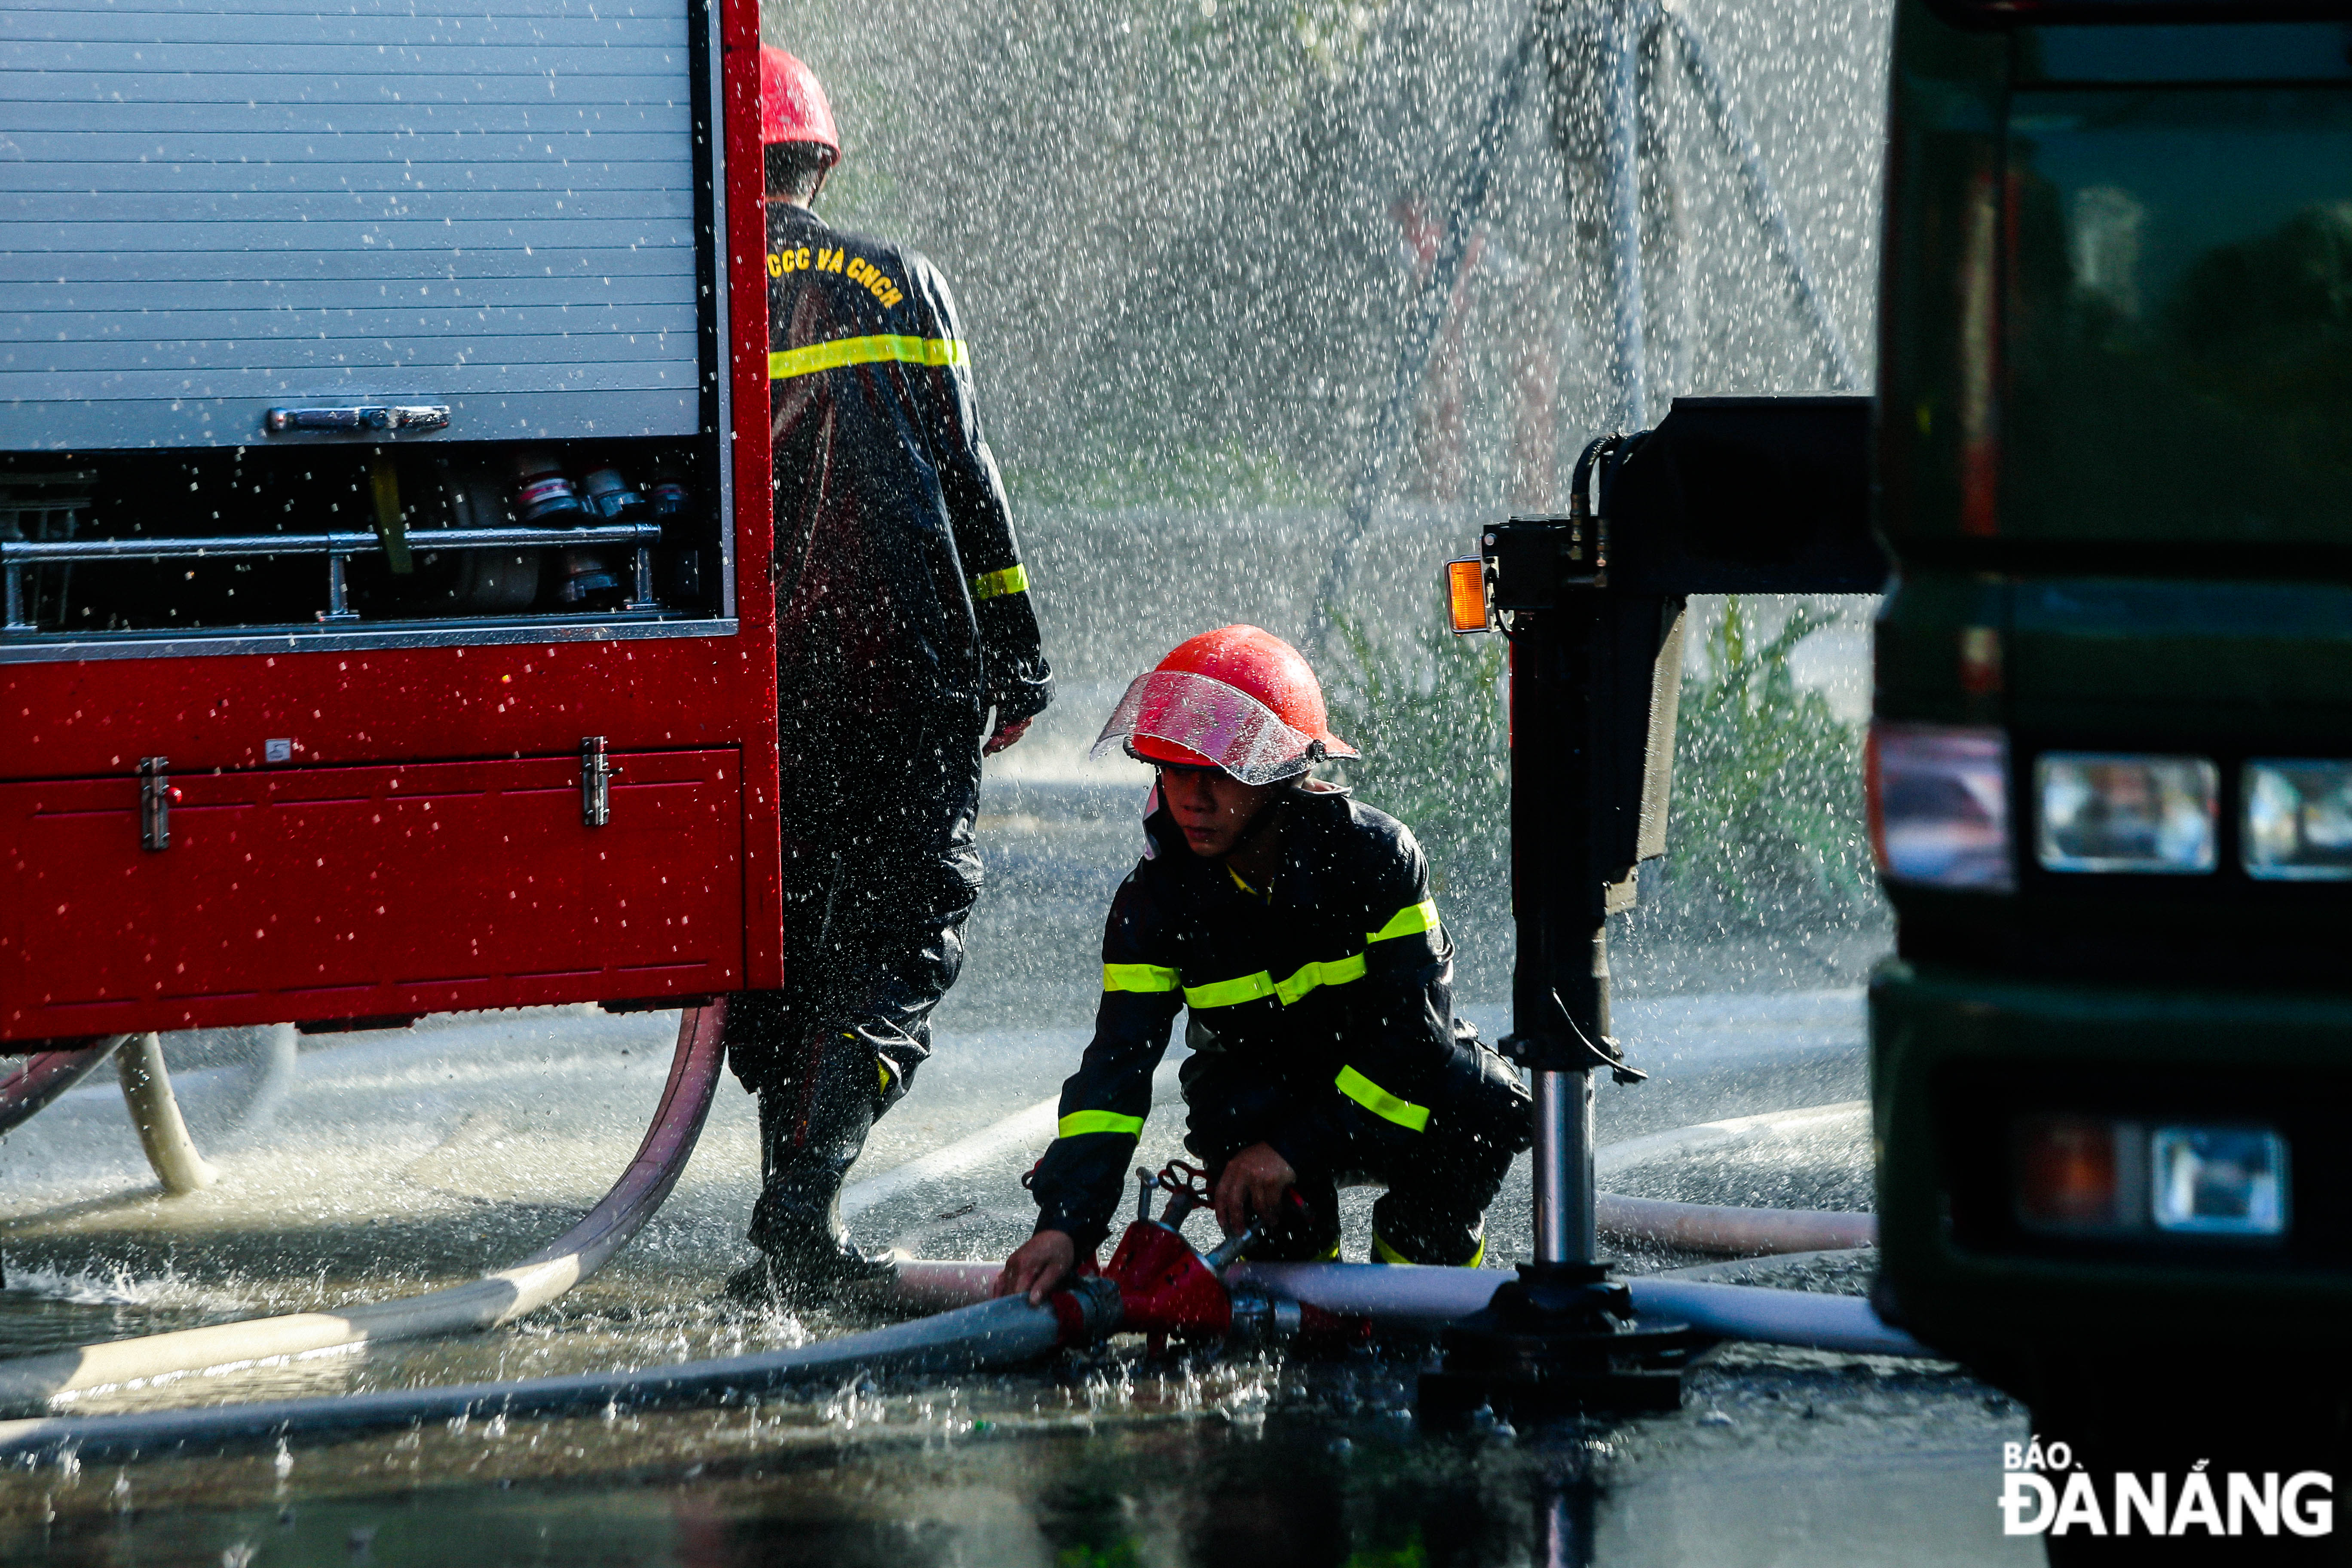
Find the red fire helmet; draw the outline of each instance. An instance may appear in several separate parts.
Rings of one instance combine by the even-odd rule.
[[[826,151],[828,166],[841,156],[840,140],[826,96],[814,71],[797,58],[781,48],[763,45],[760,50],[761,73],[761,128],[762,144],[813,143]]]
[[[1295,776],[1328,757],[1355,757],[1360,753],[1330,731],[1320,684],[1304,658],[1287,643],[1257,627],[1238,624],[1192,637],[1170,653],[1156,668],[1133,681],[1091,751],[1097,757],[1120,743],[1137,760],[1196,767],[1216,767],[1245,784],[1263,784]]]

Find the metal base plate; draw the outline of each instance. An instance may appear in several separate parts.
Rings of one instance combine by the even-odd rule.
[[[1681,1407],[1681,1368],[1706,1339],[1683,1323],[1636,1318],[1625,1286],[1608,1282],[1599,1268],[1522,1267],[1520,1280],[1500,1287],[1487,1309],[1444,1331],[1443,1369],[1423,1374],[1417,1400],[1423,1418],[1440,1425],[1459,1422],[1484,1406],[1508,1419],[1542,1418],[1565,1415],[1670,1411]]]

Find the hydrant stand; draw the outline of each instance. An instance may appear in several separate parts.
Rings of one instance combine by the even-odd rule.
[[[1637,1079],[1611,1036],[1607,919],[1635,903],[1638,863],[1664,855],[1688,595],[1755,593],[1871,594],[1884,589],[1887,562],[1871,531],[1868,450],[1874,424],[1867,398],[1807,397],[1679,399],[1655,431],[1597,439],[1578,462],[1570,516],[1515,518],[1485,530],[1480,547],[1491,619],[1511,638],[1511,861],[1517,942],[1512,1031],[1498,1046],[1533,1077],[1535,1258],[1486,1310],[1446,1331],[1443,1369],[1423,1376],[1421,1403],[1431,1415],[1673,1408],[1679,1401],[1679,1370],[1697,1341],[1684,1326],[1639,1321],[1596,1252],[1592,1102],[1594,1072]]]
[[[1495,563],[1497,607],[1512,606],[1510,803],[1514,907],[1517,935],[1513,1032],[1499,1043],[1503,1053],[1530,1070],[1536,1100],[1533,1152],[1535,1260],[1497,1290],[1489,1308],[1444,1332],[1442,1369],[1423,1374],[1418,1398],[1424,1417],[1441,1425],[1462,1421],[1483,1407],[1514,1422],[1575,1414],[1673,1410],[1681,1403],[1681,1367],[1703,1340],[1682,1323],[1641,1320],[1597,1253],[1592,1130],[1593,1073],[1612,1068],[1606,933],[1608,913],[1631,906],[1640,850],[1644,757],[1660,728],[1652,712],[1655,665],[1670,661],[1673,679],[1681,672],[1680,599],[1611,591],[1591,519],[1517,519],[1486,531],[1486,556]],[[1672,710],[1662,726],[1671,757]]]

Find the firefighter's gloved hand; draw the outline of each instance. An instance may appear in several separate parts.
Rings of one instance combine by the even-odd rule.
[[[1282,1202],[1297,1179],[1297,1173],[1286,1159],[1267,1143],[1260,1142],[1245,1148],[1228,1161],[1219,1177],[1213,1198],[1220,1226],[1226,1235],[1237,1234],[1254,1219],[1272,1220],[1280,1215]]]
[[[982,749],[983,755],[992,755],[1007,749],[1023,738],[1034,721],[1034,718],[1002,726],[984,743]]]
[[[1025,1293],[1032,1305],[1040,1304],[1068,1278],[1076,1262],[1074,1238],[1062,1231],[1047,1229],[1037,1232],[1012,1254],[991,1291],[993,1298]]]

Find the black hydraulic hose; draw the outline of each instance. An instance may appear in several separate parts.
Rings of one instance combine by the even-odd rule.
[[[1120,1312],[1117,1288],[1096,1277],[1041,1307],[1013,1295],[922,1319],[785,1350],[625,1371],[580,1373],[522,1380],[89,1416],[49,1416],[0,1423],[0,1458],[57,1455],[160,1457],[173,1450],[252,1440],[402,1427],[437,1418],[575,1415],[618,1405],[636,1409],[692,1404],[730,1394],[754,1394],[862,1370],[966,1370],[1033,1362],[1065,1344],[1089,1342],[1115,1331]]]

